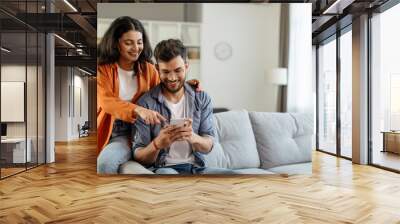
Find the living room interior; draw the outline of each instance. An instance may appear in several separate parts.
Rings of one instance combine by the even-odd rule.
[[[315,91],[311,69],[312,52],[303,53],[302,57],[296,57],[295,53],[311,48],[311,4],[288,5],[274,4],[195,4],[184,5],[180,3],[160,4],[99,3],[97,6],[98,32],[97,38],[99,42],[112,22],[119,17],[134,14],[136,18],[143,22],[152,46],[165,39],[174,38],[182,39],[189,52],[189,71],[187,79],[197,78],[205,92],[211,96],[214,111],[221,110],[231,111],[233,113],[216,114],[216,134],[219,140],[210,154],[204,155],[208,167],[233,169],[242,174],[260,173],[273,170],[285,173],[298,174],[311,173],[311,157],[314,110],[312,100]],[[132,161],[128,164],[123,164],[120,173],[135,174],[149,173],[138,163]],[[280,110],[281,103],[293,113],[302,113],[302,115],[291,114],[287,117],[269,114]],[[301,71],[305,74],[300,82],[292,75],[293,71]],[[275,120],[276,124],[272,125],[264,124],[268,120]],[[258,136],[268,132],[275,132],[273,136]],[[285,87],[285,97],[280,96],[280,89]],[[260,114],[238,112],[242,110],[258,112]],[[225,11],[223,20],[218,19],[221,11]],[[274,145],[274,139],[280,139],[280,145]],[[290,12],[293,16],[291,20],[286,17]],[[288,38],[296,35],[296,40]],[[107,166],[99,163],[98,167]],[[240,130],[237,134],[232,130]],[[311,100],[296,100],[299,98]],[[252,137],[257,141],[255,145]],[[158,12],[154,13],[155,8]]]
[[[400,69],[394,53],[400,51],[400,33],[394,28],[400,14],[400,4],[394,0],[364,1],[298,1],[294,4],[264,3],[232,4],[231,10],[223,10],[229,3],[207,5],[198,3],[156,4],[160,11],[145,12],[150,3],[126,3],[127,1],[66,0],[60,1],[7,1],[0,2],[1,90],[1,105],[2,143],[0,147],[0,222],[8,223],[23,222],[127,222],[150,223],[215,222],[230,223],[269,222],[384,223],[396,223],[400,221],[398,196],[400,165],[399,103],[396,97],[400,94]],[[311,139],[312,174],[292,175],[283,173],[260,175],[160,177],[154,178],[144,175],[122,175],[100,176],[96,174],[96,46],[105,23],[125,11],[142,18],[147,29],[160,38],[181,33],[180,37],[190,42],[189,58],[191,66],[188,77],[199,79],[203,89],[214,96],[215,109],[229,112],[241,110],[264,112],[307,113],[313,116]],[[224,25],[224,19],[216,20],[225,13],[227,19],[241,18],[238,23],[255,25],[244,27],[243,37],[252,38],[250,43],[238,43],[234,40],[205,34],[219,32],[223,35],[229,35],[236,30]],[[247,47],[263,57],[249,58],[242,66],[254,75],[251,81],[239,78],[245,76],[233,69],[238,56]],[[260,26],[268,26],[272,31],[249,36],[248,32],[256,32]],[[111,10],[107,4],[123,3],[131,6]],[[303,15],[295,7],[309,7],[309,15]],[[302,23],[310,21],[307,28],[289,24]],[[238,92],[244,92],[243,97],[231,98]],[[245,11],[246,7],[256,8],[257,12]],[[237,91],[242,86],[254,87],[241,91]],[[259,12],[263,6],[269,13]],[[276,52],[264,52],[272,48]],[[299,75],[298,70],[307,71]],[[251,62],[258,65],[250,67]]]

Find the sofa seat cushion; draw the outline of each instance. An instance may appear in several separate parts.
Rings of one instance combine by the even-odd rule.
[[[245,169],[237,169],[233,170],[235,173],[240,174],[275,174],[275,173],[264,169],[258,168],[247,168]]]
[[[241,110],[243,111],[232,111],[215,114],[216,139],[212,151],[205,156],[206,166],[211,167],[228,168],[233,169],[252,168],[256,168],[260,167],[260,160],[256,146],[256,142],[253,131],[247,111]]]
[[[154,174],[154,173],[147,169],[139,163],[131,160],[126,162],[120,166],[119,171],[120,174]]]
[[[309,162],[311,161],[312,142],[311,138],[313,131],[313,121],[312,116],[301,114],[281,113],[250,112],[249,114],[254,133],[261,162],[261,168],[268,169],[273,167],[296,163]]]
[[[300,163],[287,165],[279,166],[268,169],[268,171],[275,172],[273,173],[286,174],[292,175],[297,174],[302,174],[311,175],[312,173],[312,162],[308,162],[306,163]]]

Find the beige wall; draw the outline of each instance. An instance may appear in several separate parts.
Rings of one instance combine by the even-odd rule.
[[[89,77],[83,76],[84,74],[75,68],[67,67],[56,67],[55,70],[55,112],[55,141],[68,141],[73,139],[77,139],[79,135],[78,130],[78,124],[82,126],[84,122],[89,120],[89,106],[93,104],[91,99],[89,99],[89,91],[94,91],[89,89]]]

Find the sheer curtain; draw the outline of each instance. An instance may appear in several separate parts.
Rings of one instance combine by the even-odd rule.
[[[312,73],[312,38],[311,25],[312,27],[311,18],[311,3],[306,4],[302,3],[301,4],[291,3],[289,7],[288,44],[288,75],[287,98],[287,112],[299,112],[313,114],[315,105],[315,80]]]

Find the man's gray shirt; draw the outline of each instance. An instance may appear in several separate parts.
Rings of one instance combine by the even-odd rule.
[[[211,136],[214,141],[215,131],[213,119],[213,111],[211,99],[205,91],[197,92],[189,85],[186,82],[184,85],[186,101],[185,107],[188,115],[193,120],[192,124],[193,132],[201,136]],[[171,112],[167,105],[166,105],[164,97],[161,91],[161,86],[158,85],[145,94],[138,100],[137,105],[158,112],[167,119],[169,124],[171,116]],[[151,125],[146,125],[142,119],[138,117],[135,123],[135,127],[136,131],[133,143],[133,157],[135,154],[135,150],[139,148],[147,147],[154,138],[158,136],[161,129],[161,124]],[[160,149],[155,164],[150,165],[156,168],[165,166],[165,158],[170,148]],[[196,165],[203,168],[205,165],[203,156],[201,152],[193,151]]]

